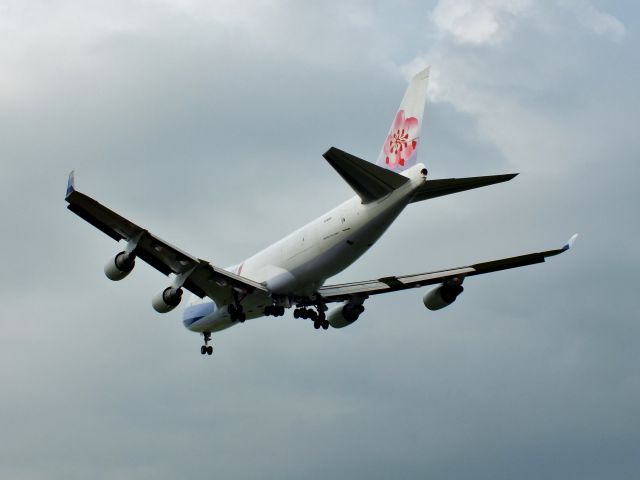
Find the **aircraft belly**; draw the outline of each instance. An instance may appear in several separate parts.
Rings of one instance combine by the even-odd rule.
[[[185,311],[183,321],[184,326],[188,329],[195,332],[215,332],[223,330],[238,324],[238,322],[231,321],[230,317],[227,310],[227,305],[221,305],[220,307],[216,307],[214,312],[210,308],[208,313],[203,311],[199,312],[192,307],[188,307]],[[258,318],[263,316],[264,307],[271,303],[271,299],[261,294],[259,295],[248,295],[242,302],[243,307],[247,320]],[[214,302],[206,302],[197,306],[207,305]],[[200,317],[199,313],[207,313]]]
[[[365,221],[356,229],[340,232],[325,250],[313,256],[304,259],[305,261],[297,265],[292,265],[290,271],[299,287],[294,293],[314,291],[328,278],[342,271],[354,262],[368,250],[381,236],[404,208],[407,203],[400,203],[376,216],[373,220]]]
[[[246,277],[263,284],[272,292],[277,294],[307,296],[313,295],[326,280],[348,267],[367,251],[381,236],[407,205],[411,198],[409,185],[404,189],[398,191],[386,198],[372,204],[362,204],[359,198],[353,198],[335,209],[244,262],[242,272]]]

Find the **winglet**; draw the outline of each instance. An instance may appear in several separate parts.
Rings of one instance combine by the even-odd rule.
[[[572,248],[575,241],[578,236],[578,234],[577,233],[573,235],[562,248],[562,251],[566,251]]]
[[[68,181],[66,193],[66,197],[70,197],[68,196],[75,191],[75,186],[74,171],[71,171],[68,178]]]

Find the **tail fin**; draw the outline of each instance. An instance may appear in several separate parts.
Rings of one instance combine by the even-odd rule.
[[[403,171],[417,163],[417,151],[420,145],[420,136],[430,67],[427,67],[413,77],[406,91],[377,160],[376,165],[395,171]]]

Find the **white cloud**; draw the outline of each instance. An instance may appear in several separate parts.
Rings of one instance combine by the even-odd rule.
[[[612,15],[598,10],[588,0],[562,0],[553,3],[535,4],[527,0],[439,0],[431,13],[430,19],[437,32],[436,40],[427,51],[403,65],[401,69],[407,79],[425,64],[432,64],[429,97],[430,101],[448,103],[473,118],[481,134],[511,160],[526,165],[547,161],[551,165],[559,152],[567,152],[580,143],[585,126],[572,123],[557,125],[549,118],[553,113],[553,104],[529,103],[526,99],[538,95],[555,95],[558,88],[550,78],[556,77],[555,82],[561,82],[585,68],[586,59],[574,40],[576,35],[589,39],[591,31],[604,38],[620,40],[625,33],[625,26]],[[580,97],[579,89],[564,94],[565,99]],[[570,117],[573,112],[564,108],[562,115]],[[572,161],[569,155],[563,164],[569,167]],[[529,35],[537,36],[535,43],[530,43]],[[575,162],[586,160],[573,157]],[[594,42],[602,41],[596,36]],[[538,66],[532,69],[531,62]],[[507,61],[509,68],[503,68]]]
[[[431,14],[431,21],[440,35],[451,38],[457,43],[474,45],[495,44],[505,40],[516,26],[519,19],[536,16],[537,23],[542,24],[550,19],[540,12],[554,12],[558,5],[570,11],[582,26],[599,35],[608,37],[619,42],[627,31],[622,21],[610,14],[599,10],[587,0],[559,0],[557,4],[540,5],[530,0],[439,0]]]
[[[576,15],[579,22],[585,27],[599,35],[608,37],[615,41],[621,41],[626,32],[626,29],[623,23],[616,17],[606,12],[602,12],[596,8],[586,0],[561,0],[561,4],[573,11]]]
[[[531,8],[531,1],[525,0],[440,0],[432,12],[432,20],[440,32],[452,36],[454,40],[461,43],[476,44],[494,43],[500,41],[512,27],[513,21],[517,16],[526,15]]]

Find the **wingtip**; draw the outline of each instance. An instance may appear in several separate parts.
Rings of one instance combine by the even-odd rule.
[[[562,248],[563,251],[566,251],[572,248],[574,243],[578,236],[578,233],[575,233],[567,242]]]
[[[75,184],[74,171],[72,170],[69,174],[67,188],[66,193],[66,197],[67,197],[72,193],[75,191]]]

